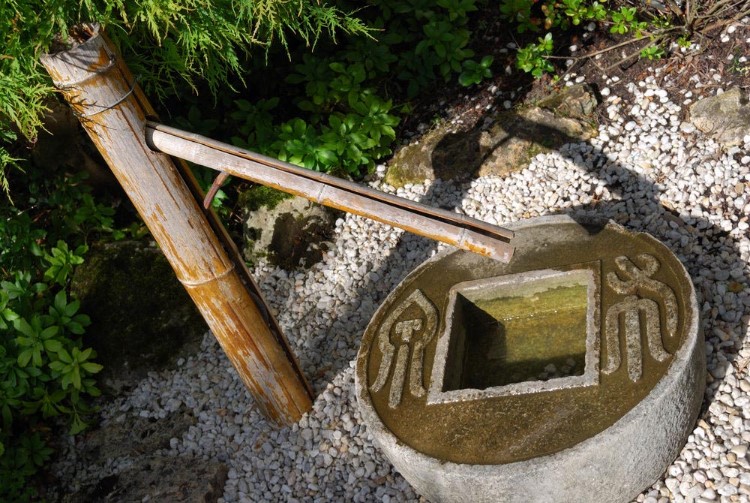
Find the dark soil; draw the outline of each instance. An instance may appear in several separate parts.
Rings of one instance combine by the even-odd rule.
[[[399,136],[403,142],[413,141],[437,119],[452,121],[460,132],[474,128],[483,118],[503,109],[505,100],[515,106],[530,104],[565,86],[565,75],[585,76],[585,81],[599,89],[609,87],[614,94],[625,95],[621,91],[629,83],[642,81],[657,69],[661,69],[657,76],[660,86],[669,92],[673,102],[682,103],[685,99],[679,91],[690,89],[693,93],[692,101],[715,93],[718,88],[726,90],[733,87],[750,89],[750,62],[739,63],[740,56],[750,57],[750,27],[737,25],[728,42],[722,42],[721,37],[732,24],[732,17],[741,16],[735,9],[727,19],[715,20],[706,30],[694,33],[690,40],[700,44],[700,49],[683,53],[677,47],[660,60],[648,60],[630,56],[638,53],[647,41],[632,43],[616,49],[610,48],[629,40],[627,36],[613,35],[601,22],[591,33],[582,28],[567,33],[554,35],[557,51],[553,59],[559,78],[546,75],[537,80],[515,67],[516,47],[535,41],[541,34],[515,34],[498,14],[497,6],[493,5],[475,18],[475,37],[472,47],[477,56],[494,55],[493,69],[494,77],[472,87],[464,88],[455,83],[436,88],[416,101],[413,112],[402,124]],[[606,84],[607,77],[619,77],[619,82]],[[701,80],[700,88],[693,80],[695,75]],[[579,49],[571,54],[570,49],[574,44]],[[572,65],[566,66],[567,60],[572,60]]]

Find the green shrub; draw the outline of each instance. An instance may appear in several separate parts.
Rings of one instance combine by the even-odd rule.
[[[391,154],[395,131],[408,104],[406,100],[439,82],[451,81],[458,74],[461,85],[471,85],[491,76],[492,57],[484,57],[478,63],[468,59],[475,53],[468,47],[471,36],[468,15],[486,3],[475,0],[370,0],[370,8],[357,12],[373,31],[370,37],[352,35],[342,38],[339,43],[319,46],[313,54],[303,49],[281,54],[255,66],[248,76],[248,86],[254,97],[239,96],[229,114],[230,120],[224,126],[233,143],[307,168],[325,172],[339,172],[357,178],[371,171],[378,161]],[[263,82],[271,73],[285,84],[263,93]],[[283,96],[296,96],[292,107]],[[402,104],[393,104],[397,98]]]
[[[609,27],[610,32],[617,35],[625,35],[634,37],[619,46],[646,38],[650,39],[645,47],[631,55],[649,59],[657,59],[664,56],[665,52],[662,46],[670,39],[667,34],[677,34],[672,20],[659,13],[654,13],[645,8],[618,6],[616,1],[566,0],[502,0],[499,8],[501,15],[513,24],[516,31],[520,34],[528,31],[535,32],[549,30],[544,37],[519,48],[516,66],[538,78],[547,73],[553,73],[555,69],[550,60],[555,50],[552,30],[559,33],[574,29],[584,23],[595,22]],[[675,20],[684,23],[684,18]]]
[[[240,75],[252,48],[267,51],[273,43],[286,47],[292,37],[312,47],[323,37],[334,38],[340,33],[367,33],[366,29],[360,20],[328,1],[284,0],[257,0],[242,2],[207,2],[199,0],[140,0],[124,2],[111,0],[16,0],[0,4],[0,31],[3,43],[0,55],[0,140],[6,143],[0,145],[0,184],[7,189],[8,169],[17,166],[18,148],[8,144],[17,134],[32,143],[41,124],[41,115],[53,91],[48,77],[39,62],[39,55],[48,51],[60,34],[66,37],[72,25],[82,22],[97,22],[107,27],[110,36],[123,52],[129,66],[149,95],[165,99],[186,83],[194,88],[200,83],[205,84],[214,95],[227,86],[231,76]]]
[[[462,85],[467,87],[479,83],[486,78],[492,77],[491,65],[495,59],[491,56],[486,56],[478,63],[472,60],[465,60],[462,64],[463,70],[459,76],[459,83]]]
[[[82,263],[88,248],[87,241],[105,236],[111,239],[123,236],[125,232],[113,230],[113,207],[95,202],[83,176],[29,169],[26,173],[16,172],[13,180],[15,204],[0,203],[0,501],[17,501],[35,498],[35,487],[29,480],[44,464],[52,452],[47,442],[59,421],[63,419],[72,435],[86,428],[86,417],[92,410],[89,399],[100,395],[93,378],[102,367],[93,361],[96,356],[92,349],[84,347],[82,336],[90,322],[89,317],[80,312],[80,303],[69,294],[70,277],[77,266]]]

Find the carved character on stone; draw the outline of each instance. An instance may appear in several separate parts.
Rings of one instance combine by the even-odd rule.
[[[435,335],[437,327],[437,312],[434,306],[420,290],[415,290],[398,308],[392,311],[381,327],[378,334],[378,343],[382,358],[376,379],[369,389],[376,393],[380,391],[387,385],[389,375],[392,373],[388,404],[392,409],[400,404],[407,377],[407,365],[409,369],[409,390],[414,397],[423,397],[426,392],[423,382],[424,352],[426,346]],[[411,305],[416,305],[421,311],[420,316],[402,321],[396,321]]]
[[[637,256],[634,262],[624,255],[614,259],[620,274],[611,272],[607,275],[607,283],[615,292],[626,296],[622,301],[611,306],[606,313],[605,326],[607,353],[607,361],[602,370],[606,375],[617,371],[621,365],[620,336],[624,336],[628,373],[630,380],[636,382],[642,377],[642,351],[641,342],[644,329],[649,352],[654,359],[662,363],[670,356],[664,347],[659,303],[642,295],[647,294],[657,297],[664,304],[667,338],[673,338],[677,332],[678,319],[676,295],[669,286],[652,278],[661,265],[653,255],[643,253]],[[624,318],[621,332],[620,318]]]

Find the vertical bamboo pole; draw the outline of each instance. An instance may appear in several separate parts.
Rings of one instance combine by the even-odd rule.
[[[282,333],[266,308],[235,247],[227,242],[223,229],[216,228],[215,216],[204,214],[197,201],[193,181],[184,179],[183,168],[166,155],[152,151],[145,142],[146,118],[155,116],[153,110],[112,44],[95,26],[91,26],[86,40],[66,51],[42,57],[42,62],[65,97],[77,112],[84,127],[132,201],[183,284],[266,417],[279,425],[290,424],[311,408],[312,393]]]

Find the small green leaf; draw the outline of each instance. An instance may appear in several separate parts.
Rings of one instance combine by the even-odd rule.
[[[32,357],[33,351],[31,348],[28,348],[19,353],[17,360],[19,367],[26,367],[29,363]]]
[[[81,363],[81,368],[88,372],[88,373],[93,374],[100,372],[103,368],[103,366],[99,364],[91,362],[87,362],[82,364]]]
[[[52,326],[45,329],[41,332],[40,337],[43,339],[49,339],[49,338],[54,336],[55,335],[59,332],[59,327],[57,326]]]
[[[44,345],[45,349],[49,352],[56,353],[62,349],[62,344],[59,340],[53,339],[48,340],[44,341]]]
[[[72,383],[75,388],[75,389],[80,390],[81,388],[81,379],[80,370],[78,366],[74,366],[72,370]]]
[[[59,361],[54,361],[49,364],[49,368],[56,372],[63,372],[64,369],[66,365],[63,362]]]
[[[77,360],[82,362],[83,361],[87,360],[91,357],[93,352],[93,348],[88,348],[83,351],[81,351],[74,347],[73,350],[74,354],[79,354],[76,358]]]
[[[64,290],[62,290],[54,297],[54,307],[60,312],[64,312],[65,308],[67,304],[67,297]]]
[[[66,349],[62,348],[57,353],[57,355],[60,361],[64,363],[68,364],[72,363],[73,359],[72,358]]]
[[[71,424],[69,432],[71,435],[75,435],[81,432],[87,428],[88,424],[83,421],[78,415],[75,415]]]

